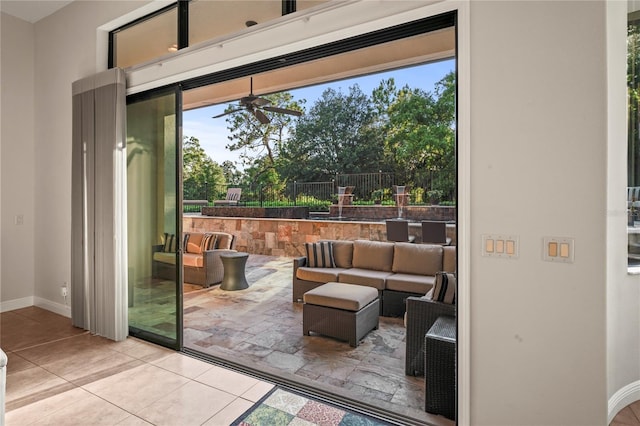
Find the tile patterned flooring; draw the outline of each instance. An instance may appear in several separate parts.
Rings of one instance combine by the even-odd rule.
[[[6,408],[6,426],[21,425],[228,425],[274,388],[269,382],[239,373],[133,338],[119,343],[94,336],[72,326],[69,319],[35,307],[0,313],[0,346],[8,354]],[[296,369],[287,356],[299,343],[296,336],[302,332],[298,320],[300,307],[290,302],[281,304],[276,294],[284,291],[277,283],[290,282],[291,278],[285,274],[289,260],[252,256],[255,268],[248,270],[248,278],[255,286],[263,278],[271,276],[270,285],[259,291],[271,303],[250,315],[239,299],[242,292],[228,292],[222,305],[236,307],[231,311],[214,310],[218,302],[204,295],[221,291],[216,289],[192,291],[185,298],[185,310],[195,315],[189,320],[189,334],[200,338],[190,341],[210,350],[222,341],[240,346],[248,358],[268,369],[284,371],[321,386],[341,387],[362,391],[362,397],[380,396],[378,385],[394,387],[397,402],[403,395],[409,402],[411,388],[400,392],[403,374],[399,369],[402,350],[394,341],[395,333],[385,329],[385,323],[399,328],[398,320],[382,318],[380,330],[369,334],[355,350],[340,342],[318,336],[306,337],[310,343],[297,351],[306,363]],[[620,411],[609,426],[640,426],[640,400]],[[342,361],[331,360],[338,351],[347,355]],[[453,424],[438,416],[433,424]],[[213,321],[208,328],[201,327],[206,316]],[[219,353],[237,356],[237,352],[226,348]],[[270,331],[276,329],[283,337],[279,341]],[[231,330],[239,329],[242,342]],[[349,377],[357,371],[356,378],[349,385]],[[215,338],[205,335],[212,331],[218,333]],[[374,373],[367,380],[362,376],[368,372]],[[284,325],[291,321],[297,325]],[[269,357],[272,352],[282,352]]]
[[[0,345],[8,355],[6,401],[6,426],[19,425],[209,425],[226,425],[232,422],[273,388],[273,384],[219,367],[131,337],[123,342],[115,342],[91,335],[71,326],[69,319],[35,307],[1,313]]]
[[[409,416],[420,421],[438,424],[453,424],[447,419],[424,412],[424,377],[405,376],[405,331],[402,318],[380,318],[380,328],[369,333],[356,348],[351,348],[348,343],[317,335],[302,336],[302,304],[292,302],[292,258],[252,255],[248,259],[246,273],[251,288],[239,291],[225,291],[216,286],[186,293],[184,299],[184,346],[189,348],[230,361],[246,365],[301,384],[311,386],[383,409]]]

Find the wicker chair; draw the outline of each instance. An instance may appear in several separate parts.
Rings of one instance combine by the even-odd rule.
[[[433,301],[428,298],[422,297],[408,297],[406,300],[406,349],[405,374],[412,376],[420,376],[424,375],[424,353],[425,335],[440,316],[456,316],[456,305]]]
[[[415,236],[409,235],[409,222],[405,220],[391,219],[393,220],[386,220],[386,225],[387,241],[402,242],[415,242]]]

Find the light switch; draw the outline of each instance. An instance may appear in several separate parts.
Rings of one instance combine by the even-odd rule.
[[[488,253],[492,253],[495,251],[494,248],[494,240],[490,238],[489,238],[485,240],[485,252]]]
[[[574,238],[558,237],[543,237],[543,260],[551,262],[569,263],[573,263],[574,259]]]
[[[518,236],[496,235],[483,234],[482,237],[482,255],[489,257],[518,258]]]

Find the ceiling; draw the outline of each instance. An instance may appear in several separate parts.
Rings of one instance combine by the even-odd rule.
[[[341,79],[441,60],[455,56],[455,31],[452,27],[349,52],[267,72],[252,75],[254,95],[260,95],[303,87]],[[183,92],[183,110],[189,110],[239,99],[249,94],[250,84],[249,77],[244,77],[194,89]]]
[[[31,23],[34,23],[50,15],[69,4],[74,0],[0,0],[0,11]]]

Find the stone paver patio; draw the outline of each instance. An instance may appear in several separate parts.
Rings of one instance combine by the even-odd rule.
[[[224,291],[215,286],[208,289],[185,285],[184,308],[184,347],[238,363],[303,384],[312,386],[381,408],[420,419],[432,421],[432,417],[424,412],[424,379],[404,375],[405,345],[403,319],[380,317],[380,327],[367,335],[356,348],[351,348],[348,343],[317,335],[302,336],[302,304],[291,302],[292,270],[292,258],[251,254],[247,264],[247,279],[252,287],[239,291]],[[438,416],[436,424],[443,419]]]

